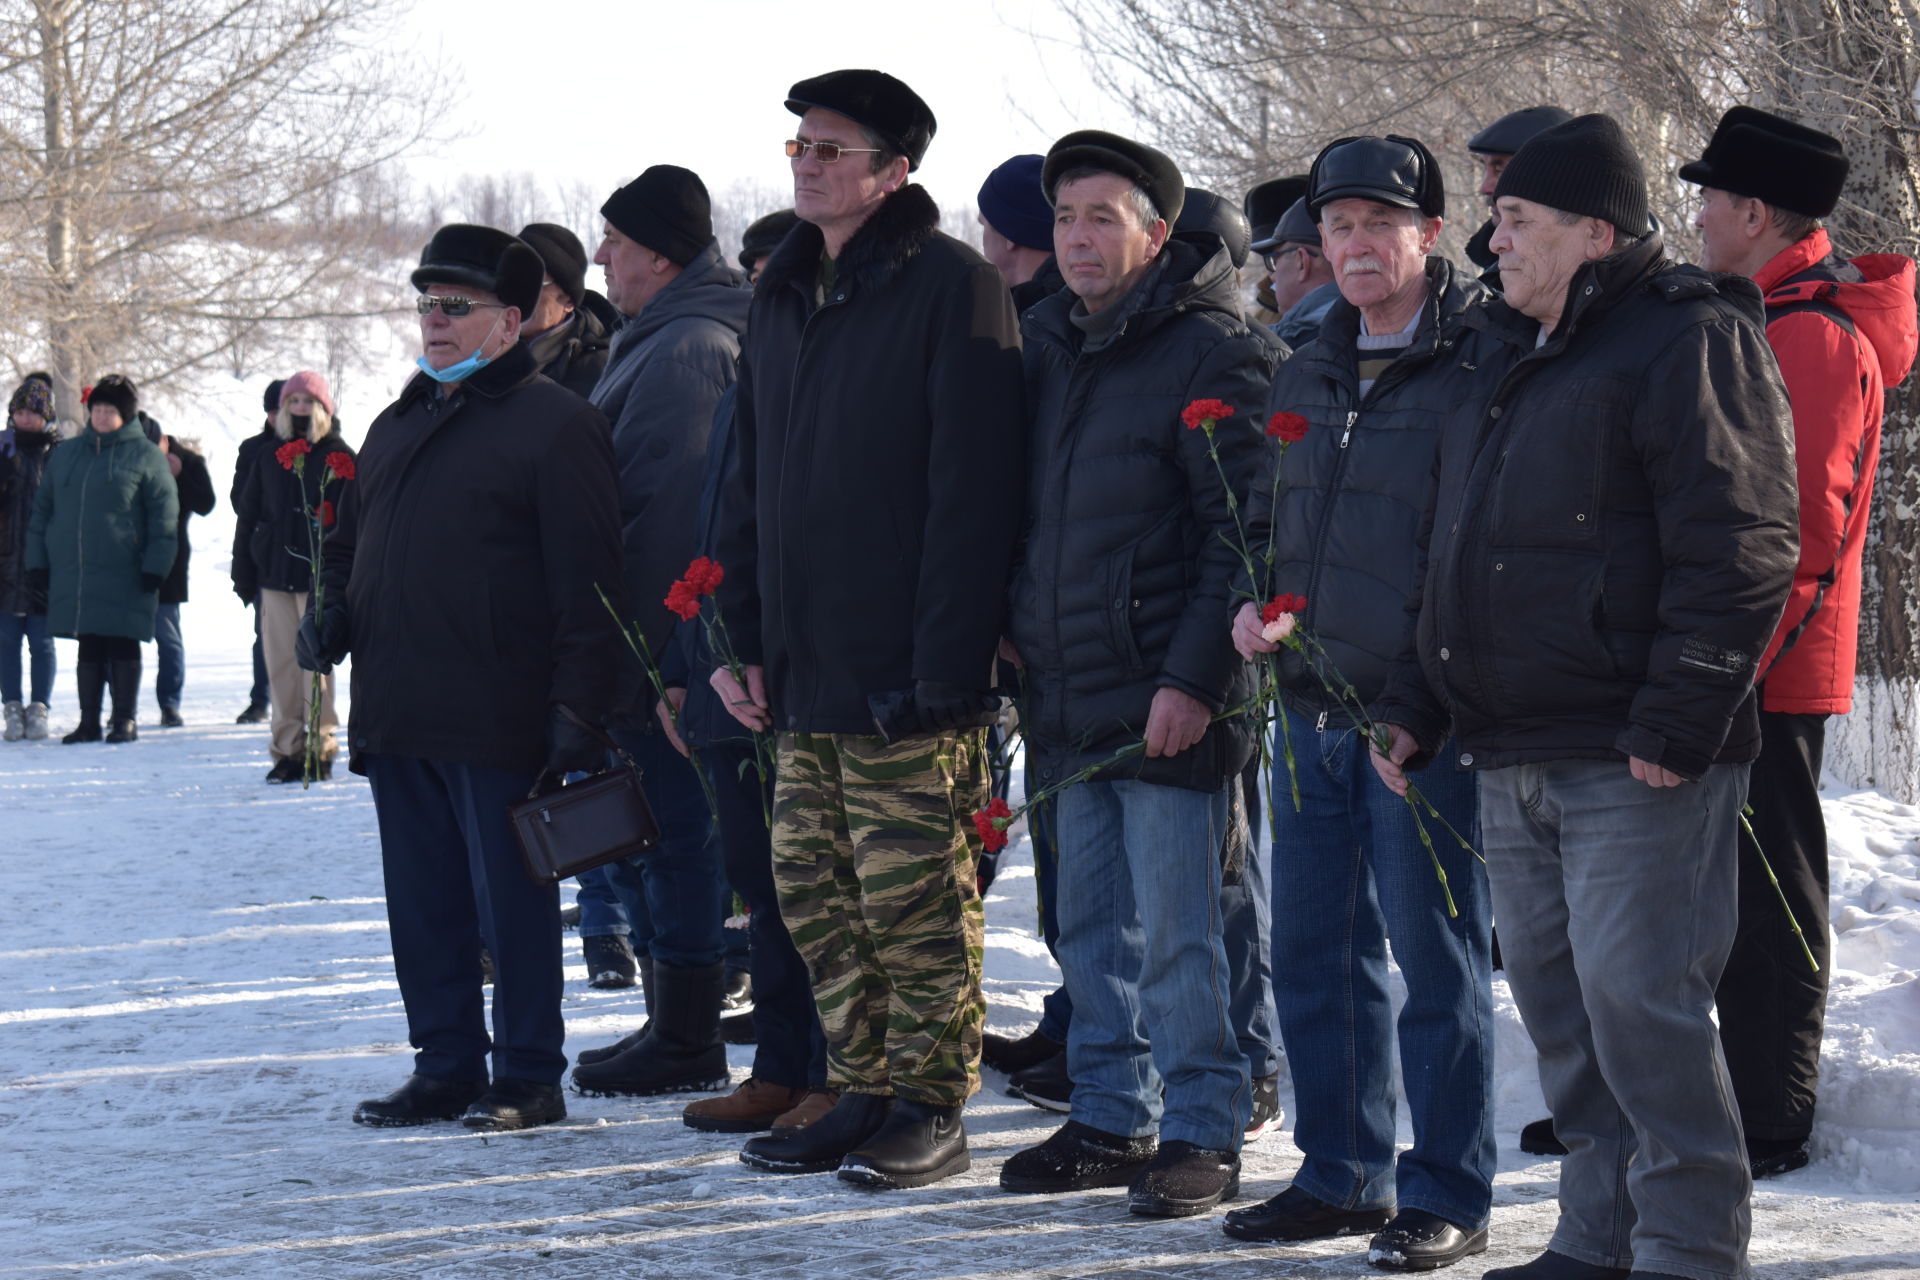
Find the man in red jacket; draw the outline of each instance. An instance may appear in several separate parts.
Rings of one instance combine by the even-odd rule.
[[[1902,381],[1915,361],[1915,263],[1900,255],[1871,255],[1848,261],[1834,254],[1820,222],[1837,204],[1849,165],[1836,138],[1751,107],[1735,107],[1722,118],[1701,159],[1680,167],[1679,176],[1704,188],[1698,216],[1705,267],[1752,277],[1766,297],[1769,337],[1792,401],[1800,504],[1800,557],[1785,614],[1757,669],[1763,743],[1750,788],[1754,840],[1742,839],[1739,931],[1717,994],[1721,1034],[1755,1178],[1804,1166],[1814,1112],[1829,957],[1827,843],[1818,792],[1826,719],[1851,710],[1863,552],[1881,436],[1885,388]],[[1810,966],[1766,875],[1760,853],[1774,870],[1819,968]]]

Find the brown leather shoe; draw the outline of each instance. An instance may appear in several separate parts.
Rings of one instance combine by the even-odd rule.
[[[809,1126],[831,1111],[840,1098],[840,1091],[822,1086],[810,1088],[790,1109],[779,1116],[772,1122],[772,1131],[776,1136],[796,1132]]]
[[[774,1127],[777,1120],[806,1099],[806,1090],[773,1084],[750,1077],[729,1094],[690,1103],[683,1111],[683,1123],[691,1128],[711,1132],[760,1132]]]

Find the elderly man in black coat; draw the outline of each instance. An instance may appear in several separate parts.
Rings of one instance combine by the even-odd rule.
[[[303,622],[298,648],[301,666],[319,671],[354,654],[349,767],[369,776],[380,830],[395,967],[416,1052],[413,1075],[394,1095],[360,1104],[354,1120],[381,1127],[460,1117],[472,1129],[516,1129],[563,1119],[560,910],[557,889],[529,882],[505,813],[544,777],[599,768],[606,754],[587,725],[605,722],[621,638],[595,587],[619,593],[621,565],[618,503],[608,429],[598,409],[540,375],[518,333],[542,286],[541,260],[523,241],[497,229],[452,224],[435,232],[415,273],[424,350],[419,373],[371,425],[324,552],[325,610]],[[486,1024],[480,957],[483,943],[495,962],[491,1042]]]
[[[737,398],[742,484],[721,526],[721,608],[744,667],[745,688],[723,667],[712,678],[742,723],[779,735],[773,850],[782,912],[809,966],[828,1044],[829,1083],[844,1092],[830,1113],[798,1133],[749,1141],[742,1159],[771,1172],[838,1170],[845,1180],[881,1187],[922,1185],[969,1167],[960,1109],[979,1084],[983,918],[974,872],[978,843],[967,814],[988,801],[984,731],[999,702],[988,695],[1021,489],[1017,465],[1023,441],[1018,334],[1004,279],[977,253],[938,231],[939,209],[923,188],[907,183],[935,132],[931,110],[907,85],[879,71],[836,71],[792,86],[786,106],[802,119],[788,144],[799,224],[783,241],[757,282]]]
[[[1075,1009],[1068,1039],[1073,1118],[1050,1139],[1009,1159],[1000,1177],[1006,1190],[1052,1192],[1130,1184],[1133,1213],[1186,1217],[1236,1193],[1240,1146],[1253,1109],[1249,1065],[1235,1037],[1221,906],[1223,861],[1244,859],[1244,818],[1234,812],[1232,784],[1252,754],[1252,727],[1238,710],[1253,694],[1249,669],[1226,638],[1237,519],[1263,446],[1257,415],[1283,347],[1240,317],[1231,247],[1211,230],[1169,235],[1185,203],[1186,187],[1168,156],[1129,139],[1090,130],[1065,136],[1050,150],[1042,176],[1055,213],[1055,255],[1068,288],[1038,303],[1022,317],[1032,433],[1024,546],[1012,586],[1007,657],[1026,666],[1028,747],[1043,786],[1098,768],[1053,800],[1058,848],[1058,960]]]

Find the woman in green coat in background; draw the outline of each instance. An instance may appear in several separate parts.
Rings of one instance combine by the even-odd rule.
[[[112,706],[107,743],[136,740],[135,709],[141,677],[140,643],[153,639],[158,592],[175,559],[178,512],[176,488],[162,453],[145,435],[137,418],[138,399],[132,382],[111,374],[95,385],[88,400],[91,430],[55,448],[35,499],[26,559],[29,577],[37,576],[47,595],[49,629],[57,636],[79,639],[75,674],[82,720],[64,743],[101,741],[102,690],[111,686]]]

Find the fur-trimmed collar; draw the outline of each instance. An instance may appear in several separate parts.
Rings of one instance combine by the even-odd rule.
[[[924,248],[938,232],[941,211],[922,185],[909,184],[884,200],[848,241],[836,261],[836,283],[857,294],[880,286]],[[795,226],[776,249],[758,283],[759,289],[772,290],[794,284],[811,292],[825,241],[819,228],[803,221]]]

